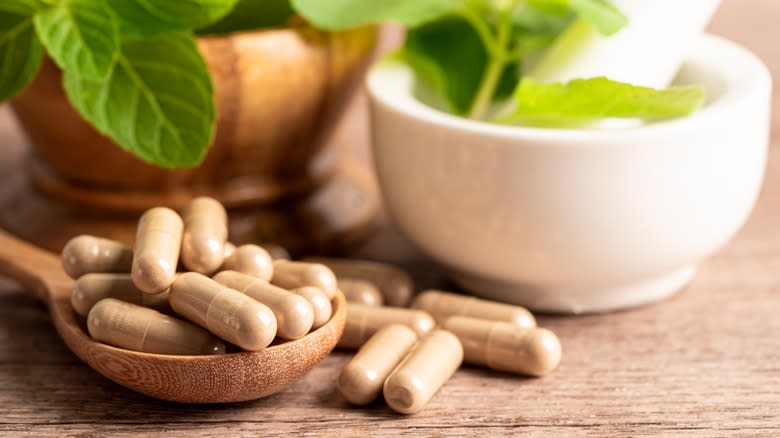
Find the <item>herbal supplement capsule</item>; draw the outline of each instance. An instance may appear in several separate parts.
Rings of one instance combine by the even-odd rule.
[[[258,351],[269,345],[273,340],[277,331],[277,321],[272,311],[265,305],[240,292],[229,288],[201,274],[191,272],[180,275],[172,285],[169,300],[174,311],[218,336],[248,351]]]
[[[136,245],[132,267],[132,278],[138,288],[147,293],[159,293],[169,288],[174,281],[181,243],[183,226],[182,221],[178,214],[169,208],[161,207],[155,207],[145,212],[139,220],[136,239]]]
[[[455,335],[445,330],[438,329],[417,343],[384,383],[383,392],[387,404],[395,411],[405,414],[411,414],[421,411],[435,394],[454,373],[462,363],[463,357],[463,349],[459,340]]]
[[[311,304],[303,297],[271,284],[263,280],[234,271],[223,271],[215,276],[214,280],[228,287],[235,289],[268,306],[275,315],[278,327],[278,336],[285,339],[296,339],[302,337],[311,330],[314,319],[314,310]]]
[[[419,294],[413,302],[412,307],[428,311],[441,325],[449,316],[465,316],[496,321],[502,321],[510,323],[522,328],[530,328],[536,326],[535,318],[528,310],[522,307],[480,299],[473,297],[433,290],[429,290]]]
[[[332,315],[332,306],[331,302],[324,293],[318,288],[311,286],[306,286],[290,290],[291,293],[298,295],[306,299],[311,304],[313,311],[313,321],[311,329],[313,330],[320,327],[329,321]]]
[[[262,247],[251,244],[247,244],[236,247],[230,244],[233,250],[230,254],[226,256],[222,265],[221,270],[232,270],[256,277],[269,282],[273,274],[273,263],[269,254]]]
[[[348,302],[353,302],[373,306],[382,306],[383,302],[382,296],[378,289],[370,282],[363,280],[347,278],[339,278],[337,281],[338,289],[341,290]]]
[[[62,251],[62,264],[65,271],[71,278],[76,279],[87,273],[129,273],[132,266],[133,252],[130,246],[120,242],[88,235],[80,235],[68,241]]]
[[[417,341],[418,337],[414,331],[408,327],[400,324],[391,324],[377,331],[360,349],[342,371],[338,380],[338,390],[350,403],[358,405],[368,404],[375,400],[382,391],[382,387],[386,379]]]
[[[392,307],[381,307],[371,306],[355,303],[348,303],[344,332],[337,345],[342,348],[355,349],[362,345],[381,328],[394,323],[406,325],[416,332],[418,336],[422,337],[433,329],[436,325],[433,317],[426,312],[420,310]]]
[[[157,294],[148,294],[141,291],[134,284],[130,274],[91,273],[82,276],[74,282],[71,295],[71,302],[74,312],[85,317],[96,303],[105,298],[112,298],[150,308],[158,310],[169,308],[168,303],[168,292]]]
[[[205,330],[190,323],[158,312],[154,310],[111,298],[106,298],[94,305],[88,315],[87,322],[88,332],[93,339],[114,346],[140,352],[177,355],[201,355],[224,354],[225,344]]]
[[[209,274],[219,269],[223,262],[224,256],[224,246],[228,235],[227,222],[227,213],[224,207],[217,200],[207,197],[199,197],[192,200],[187,206],[182,215],[184,226],[181,250],[182,263],[190,270],[204,274]]]
[[[344,278],[356,279],[368,281],[377,287],[383,296],[383,301],[385,305],[400,307],[407,307],[413,295],[414,287],[412,279],[406,272],[390,264],[369,261],[329,258],[308,258],[304,260],[327,265],[339,279]]]
[[[297,262],[286,260],[274,260],[273,265],[273,276],[271,280],[273,284],[286,289],[293,289],[305,286],[312,286],[320,288],[328,297],[330,301],[336,296],[337,284],[335,275],[327,266],[317,263]]]
[[[561,358],[561,345],[556,335],[549,330],[542,328],[521,328],[513,324],[466,317],[456,316],[447,319],[443,327],[457,336],[464,348],[464,358],[467,363],[486,366],[496,370],[534,376],[545,376],[557,367]]]

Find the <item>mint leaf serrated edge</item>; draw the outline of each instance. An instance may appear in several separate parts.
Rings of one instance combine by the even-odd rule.
[[[145,161],[167,168],[190,167],[199,164],[214,136],[216,113],[213,101],[213,88],[205,63],[197,50],[192,35],[171,34],[123,41],[117,61],[108,76],[103,79],[82,77],[65,70],[64,85],[68,97],[84,118],[130,153]],[[162,62],[156,61],[154,57],[162,58],[167,52],[179,59],[166,59]],[[144,53],[147,47],[155,47],[156,52]],[[165,83],[160,80],[179,81]]]
[[[38,12],[34,19],[36,30],[48,53],[62,70],[68,70],[80,76],[90,76],[103,77],[107,75],[112,67],[119,50],[119,39],[118,26],[113,15],[102,3],[89,0],[71,0]]]

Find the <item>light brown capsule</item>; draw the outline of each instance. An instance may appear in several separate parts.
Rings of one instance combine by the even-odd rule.
[[[412,298],[415,287],[411,278],[405,271],[389,264],[371,261],[316,257],[303,259],[311,262],[324,264],[330,268],[339,279],[344,278],[356,279],[368,281],[377,287],[383,296],[383,301],[385,305],[400,307],[407,307]]]
[[[278,336],[285,339],[296,339],[302,337],[310,331],[314,320],[314,310],[309,302],[305,298],[273,285],[263,280],[234,271],[223,271],[215,276],[214,280],[247,295],[253,299],[266,305],[271,309],[276,317],[278,328]]]
[[[358,405],[364,405],[373,402],[379,395],[386,379],[418,340],[416,333],[408,327],[400,324],[391,324],[377,331],[360,349],[342,371],[338,380],[338,390],[349,402]]]
[[[432,314],[439,324],[443,324],[446,319],[452,316],[465,316],[483,319],[508,322],[522,328],[531,328],[536,326],[535,318],[528,310],[522,307],[446,292],[433,290],[429,290],[417,295],[411,307],[424,310]]]
[[[280,245],[272,244],[262,244],[261,247],[267,251],[273,260],[283,259],[284,260],[290,260],[291,256],[288,250]]]
[[[373,306],[382,306],[383,302],[383,297],[377,288],[370,282],[363,280],[347,278],[339,278],[337,281],[338,289],[341,290],[348,302],[353,302]]]
[[[416,344],[408,354],[387,379],[384,384],[383,393],[388,406],[397,412],[405,414],[412,414],[421,411],[433,397],[436,393],[450,378],[462,363],[463,357],[463,349],[457,337],[448,331],[437,329]]]
[[[332,271],[327,267],[321,264],[301,262],[297,262],[286,260],[274,260],[273,265],[273,275],[271,283],[287,290],[305,286],[312,286],[320,288],[328,297],[329,300],[333,300],[336,294],[337,286],[336,278]]]
[[[464,347],[464,360],[468,363],[486,366],[492,369],[525,375],[543,376],[549,373],[557,367],[561,358],[561,345],[556,335],[549,330],[542,328],[521,328],[513,324],[466,317],[455,317],[447,318],[443,328],[450,331],[458,337]]]
[[[423,337],[435,327],[435,321],[428,313],[420,310],[392,307],[381,307],[371,306],[355,303],[348,303],[346,319],[344,331],[337,345],[339,348],[356,349],[362,345],[381,328],[394,323],[406,325],[416,332],[418,336]]]
[[[120,242],[88,235],[80,235],[68,241],[62,251],[62,264],[65,271],[71,278],[76,279],[87,273],[129,273],[132,266],[133,252],[130,246]]]
[[[112,298],[157,310],[169,310],[167,291],[159,294],[148,294],[141,291],[134,284],[129,274],[91,273],[82,276],[74,282],[71,295],[71,302],[74,312],[85,317],[96,303],[105,298]]]
[[[170,209],[163,207],[155,207],[145,212],[140,218],[137,231],[135,252],[132,267],[132,278],[138,288],[147,293],[159,293],[169,288],[174,281],[181,243],[183,226],[182,220],[177,213]]]
[[[290,290],[291,293],[301,296],[307,300],[311,305],[313,309],[313,313],[314,317],[311,329],[313,330],[320,327],[329,321],[332,315],[332,306],[331,302],[324,293],[318,288],[311,286],[302,287]]]
[[[256,245],[251,244],[247,244],[236,247],[230,244],[233,250],[230,254],[226,256],[222,265],[221,270],[231,270],[239,272],[262,279],[266,281],[270,280],[273,274],[273,264],[270,255],[262,248]]]
[[[114,346],[130,350],[149,353],[179,355],[202,355],[225,354],[225,344],[207,331],[187,322],[158,312],[154,310],[111,298],[106,298],[94,305],[88,314],[87,323],[88,332],[93,339]]]
[[[180,275],[172,285],[169,299],[171,306],[175,312],[224,339],[248,351],[258,351],[269,345],[273,340],[277,331],[277,321],[272,311],[265,305],[235,290],[225,286],[201,274],[190,272]]]
[[[184,266],[192,271],[207,274],[213,273],[222,266],[224,255],[224,247],[228,234],[227,213],[224,207],[217,200],[207,197],[199,197],[192,200],[185,209],[182,215],[184,226],[181,250],[181,256]]]

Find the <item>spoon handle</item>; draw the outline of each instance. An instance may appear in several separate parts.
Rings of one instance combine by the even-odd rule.
[[[67,285],[70,281],[62,268],[60,258],[51,253],[23,241],[0,229],[0,276],[6,277],[17,282],[41,301],[48,304],[51,299],[51,294],[59,290],[69,290],[69,288],[51,287],[57,285]]]

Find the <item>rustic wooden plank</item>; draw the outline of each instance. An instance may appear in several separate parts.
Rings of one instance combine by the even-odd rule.
[[[733,242],[701,266],[695,281],[682,293],[662,303],[628,311],[580,317],[541,316],[540,323],[553,329],[560,336],[565,353],[559,370],[544,379],[524,379],[471,367],[462,368],[422,413],[408,418],[396,415],[380,402],[358,410],[347,405],[334,390],[335,378],[351,354],[338,351],[289,389],[266,399],[230,405],[186,406],[162,402],[128,391],[98,375],[69,352],[56,335],[44,307],[12,283],[0,282],[0,436],[286,436],[297,435],[310,436],[475,436],[780,436],[780,245],[780,136],[775,128],[767,182],[753,217]],[[713,26],[718,31],[752,48],[771,65],[775,79],[780,78],[780,48],[771,37],[780,6],[776,0],[726,0]],[[405,262],[425,285],[441,284],[441,272],[431,270],[409,247],[397,244],[395,234],[384,233],[369,243],[363,253],[384,252],[381,257]],[[0,108],[0,145],[4,145],[0,171],[16,165],[22,152],[22,139],[6,108]],[[780,98],[775,96],[773,126],[780,127]]]

